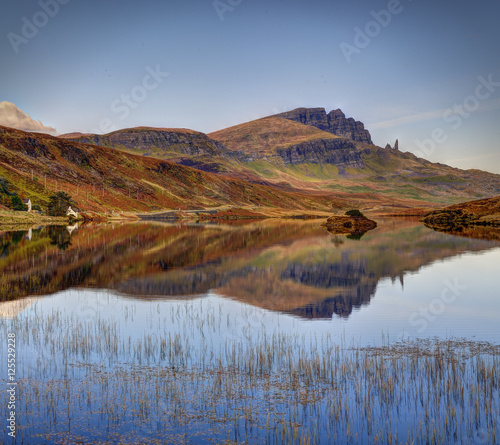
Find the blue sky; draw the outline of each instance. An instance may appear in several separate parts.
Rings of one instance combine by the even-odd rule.
[[[182,0],[166,1],[90,0],[16,0],[2,6],[0,49],[0,101],[8,101],[59,132],[99,132],[135,126],[182,127],[207,132],[298,107],[340,108],[348,115],[364,122],[378,146],[399,139],[400,149],[417,153],[428,159],[463,168],[479,168],[500,173],[500,57],[500,33],[498,23],[500,4],[497,0],[469,1],[392,0],[388,1],[258,0]]]

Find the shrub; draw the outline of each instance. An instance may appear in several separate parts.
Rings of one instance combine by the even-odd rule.
[[[9,191],[9,183],[5,178],[1,177],[0,178],[0,194],[10,195],[14,194]]]
[[[0,196],[0,204],[1,204],[6,207],[11,208],[12,205],[12,201],[11,196],[10,196],[3,194],[1,195]]]
[[[14,210],[21,211],[27,210],[26,209],[26,207],[22,200],[18,195],[15,195],[11,197],[11,201],[12,203],[10,208]]]
[[[347,217],[348,216],[357,217],[365,217],[365,216],[361,211],[357,209],[353,209],[346,212]]]
[[[41,211],[41,206],[38,204],[33,204],[32,206],[32,210]]]
[[[14,192],[10,191],[11,184],[4,178],[0,176],[0,203],[5,206],[13,210],[25,210],[27,209],[19,196]]]
[[[57,194],[49,196],[49,203],[47,209],[47,214],[51,216],[66,216],[66,213],[69,206],[74,206],[75,204],[70,195],[63,191],[55,193]]]

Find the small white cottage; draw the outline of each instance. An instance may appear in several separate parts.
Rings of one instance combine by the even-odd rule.
[[[78,217],[78,212],[74,211],[70,205],[67,210],[67,216],[71,216],[75,218],[76,220]]]
[[[32,204],[30,199],[28,198],[29,199],[24,199],[23,202],[27,207],[27,212],[31,212],[32,208]]]

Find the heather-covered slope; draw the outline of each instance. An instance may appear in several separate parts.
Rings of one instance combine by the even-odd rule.
[[[494,198],[479,200],[453,205],[440,210],[436,210],[425,217],[423,221],[427,226],[436,230],[463,236],[479,238],[500,240],[500,195]]]
[[[311,209],[326,210],[331,207],[333,196],[289,193],[267,186],[224,177],[153,158],[135,155],[109,148],[70,141],[43,134],[29,133],[0,126],[0,177],[4,177],[23,198],[31,198],[33,203],[46,204],[50,195],[56,191],[65,191],[71,194],[81,209],[98,211],[127,210],[145,211],[169,208],[195,208],[216,207],[222,205],[254,205],[272,208]]]
[[[498,196],[493,198],[473,201],[454,205],[433,212],[427,216],[428,220],[443,218],[453,220],[460,220],[461,223],[472,225],[500,225],[500,196]]]
[[[273,185],[281,190],[300,191],[307,193],[333,193],[337,196],[356,201],[364,208],[390,209],[391,204],[398,207],[421,205],[425,207],[456,203],[468,200],[500,195],[500,175],[474,170],[463,170],[421,159],[408,152],[373,145],[370,134],[361,122],[348,118],[339,109],[328,113],[322,108],[300,108],[291,111],[241,124],[206,135],[192,130],[141,127],[121,130],[105,135],[85,135],[71,134],[62,136],[76,141],[92,143],[124,151],[161,159],[257,184]]]
[[[190,130],[141,127],[116,131],[106,135],[89,135],[69,134],[62,137],[78,141],[89,142],[124,151],[156,158],[260,185],[270,185],[284,191],[312,194],[330,194],[359,203],[360,207],[392,212],[397,207],[433,207],[452,204],[469,200],[496,196],[500,194],[500,175],[477,170],[462,170],[445,165],[431,162],[389,146],[383,148],[372,144],[370,133],[361,122],[348,118],[339,109],[328,113],[322,108],[300,108],[289,112],[259,119],[214,132],[208,135]]]

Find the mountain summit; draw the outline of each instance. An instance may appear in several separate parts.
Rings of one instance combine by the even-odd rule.
[[[347,138],[356,141],[373,145],[369,131],[364,128],[364,124],[360,121],[356,121],[352,118],[346,118],[345,114],[340,109],[332,110],[327,114],[325,108],[298,108],[291,111],[278,114],[274,117],[280,117],[314,127],[341,137]]]

